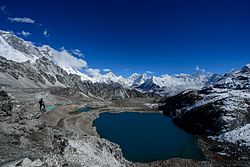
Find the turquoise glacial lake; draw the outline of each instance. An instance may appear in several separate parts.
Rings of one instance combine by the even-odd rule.
[[[199,148],[195,137],[194,136],[179,128],[172,122],[171,118],[165,116],[159,113],[146,113],[132,112],[110,113],[104,112],[106,113],[101,113],[99,118],[94,121],[94,125],[97,129],[98,133],[101,137],[120,145],[124,156],[127,159],[134,162],[148,162],[158,160],[164,160],[172,158],[186,158],[200,160],[204,160],[203,154]]]

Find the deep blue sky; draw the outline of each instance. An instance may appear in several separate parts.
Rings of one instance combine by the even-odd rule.
[[[0,13],[0,28],[6,30],[13,30],[14,32],[27,31],[33,34],[25,39],[41,44],[48,44],[58,49],[63,46],[67,49],[82,49],[89,66],[95,68],[110,68],[116,73],[126,76],[133,72],[137,72],[141,73],[149,70],[155,72],[156,75],[167,73],[171,74],[178,73],[192,73],[197,65],[211,72],[226,73],[233,68],[238,68],[250,62],[250,1],[246,0],[98,0],[70,0],[66,1],[42,0],[0,0],[0,6],[6,6],[5,10]],[[12,23],[6,17],[29,17],[36,21],[36,24]],[[41,34],[46,28],[51,36],[45,37]]]

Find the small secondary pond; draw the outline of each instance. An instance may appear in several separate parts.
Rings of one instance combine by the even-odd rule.
[[[56,108],[58,106],[54,105],[50,105],[46,107],[46,111],[50,111]]]
[[[88,106],[83,106],[85,107],[82,107],[76,110],[76,112],[88,112],[92,110],[92,108]]]
[[[128,160],[136,162],[148,162],[158,160],[164,160],[176,157],[187,158],[199,160],[204,160],[202,153],[197,144],[195,137],[181,129],[175,126],[171,119],[159,113],[149,113],[127,112],[120,113],[102,113],[99,118],[94,121],[94,125],[97,129],[100,136],[120,145],[121,148],[124,155]]]

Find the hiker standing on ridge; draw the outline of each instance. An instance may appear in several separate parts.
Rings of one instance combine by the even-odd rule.
[[[45,105],[42,97],[39,102],[40,107],[40,111],[45,111]],[[43,106],[43,110],[42,108]]]

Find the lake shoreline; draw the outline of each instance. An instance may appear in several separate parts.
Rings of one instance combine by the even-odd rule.
[[[33,159],[39,158],[43,163],[54,162],[63,165],[65,161],[71,164],[79,163],[83,165],[86,164],[98,163],[103,164],[113,164],[113,166],[145,167],[148,166],[179,166],[188,164],[188,166],[206,166],[211,163],[204,161],[199,161],[188,159],[175,158],[162,161],[157,161],[148,163],[130,162],[123,157],[119,146],[105,139],[101,139],[93,125],[93,121],[98,118],[100,113],[109,112],[117,113],[121,111],[125,112],[130,111],[136,112],[140,111],[152,113],[160,113],[157,110],[149,108],[145,104],[150,102],[153,103],[153,99],[135,99],[127,101],[117,101],[113,102],[107,101],[88,101],[73,97],[52,95],[49,91],[39,91],[35,90],[31,94],[30,90],[26,93],[24,89],[21,95],[19,91],[13,90],[9,91],[14,100],[6,100],[7,104],[13,104],[13,114],[7,119],[21,119],[13,123],[6,121],[1,122],[1,128],[5,131],[0,131],[3,136],[8,136],[9,131],[13,135],[17,135],[19,140],[17,144],[22,146],[21,148],[15,156],[11,156],[12,152],[8,151],[16,147],[4,143],[13,140],[8,138],[8,140],[4,139],[2,141],[4,145],[11,148],[4,150],[5,154],[10,154],[1,160],[0,165],[7,161],[16,160],[19,156],[19,159],[26,155]],[[44,97],[46,106],[58,104],[56,108],[42,114],[40,113],[37,101],[42,97]],[[87,105],[94,109],[90,112],[75,112],[80,106]],[[91,160],[92,155],[104,158],[98,159],[97,157],[96,162]],[[86,153],[85,147],[89,147],[93,153]],[[14,113],[21,114],[28,117],[20,118]],[[52,143],[48,147],[46,143]],[[59,153],[63,150],[63,154]]]
[[[88,134],[96,136],[100,138],[100,136],[97,131],[95,126],[93,125],[93,121],[94,121],[99,118],[99,115],[103,113],[122,113],[126,112],[145,113],[156,113],[163,114],[162,111],[157,110],[153,109],[150,108],[141,103],[140,104],[139,106],[135,107],[121,107],[111,106],[113,105],[108,106],[107,104],[98,104],[98,105],[91,103],[87,103],[79,105],[76,108],[76,110],[82,107],[87,106],[93,109],[89,112],[75,112],[78,114],[82,114],[88,118],[91,114],[93,116],[92,119],[88,120],[89,121],[87,126],[90,127],[91,125],[90,132]],[[210,164],[209,162],[205,161],[198,161],[193,159],[181,158],[176,157],[176,158],[167,159],[163,160],[158,160],[150,162],[131,162],[134,164],[139,167],[144,166],[152,165],[153,166],[158,165],[162,166],[161,165],[165,166],[176,161],[177,164],[185,164],[185,160],[186,161],[191,164],[194,165],[194,164],[203,166],[209,166]],[[200,141],[199,136],[196,136],[199,147],[202,148],[199,141]],[[86,133],[85,130],[84,133]]]

